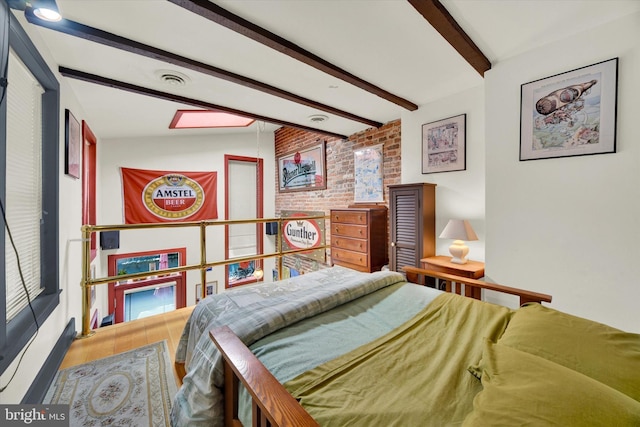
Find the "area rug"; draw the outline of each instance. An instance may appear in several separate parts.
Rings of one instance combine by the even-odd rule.
[[[69,414],[70,426],[170,426],[170,418],[171,402],[177,391],[170,357],[166,341],[162,341],[119,354],[62,370],[58,372],[44,399],[43,404],[70,404]]]

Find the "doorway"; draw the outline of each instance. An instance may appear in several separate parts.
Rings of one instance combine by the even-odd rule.
[[[252,157],[225,155],[225,219],[234,220],[263,218],[263,159]],[[252,224],[234,224],[225,226],[225,259],[254,255],[263,253],[263,223]],[[262,260],[250,260],[225,266],[225,288],[251,283],[262,279],[258,272],[262,272],[263,264]]]

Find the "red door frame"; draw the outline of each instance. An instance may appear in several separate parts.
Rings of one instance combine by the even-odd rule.
[[[97,139],[95,135],[91,130],[84,119],[82,122],[82,138],[83,142],[82,147],[83,158],[82,189],[82,199],[83,203],[82,214],[83,225],[96,225],[96,171],[97,149]],[[97,253],[97,233],[91,233],[90,258],[92,262]]]

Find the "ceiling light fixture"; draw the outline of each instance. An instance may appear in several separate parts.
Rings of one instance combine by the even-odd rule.
[[[35,0],[30,3],[33,9],[34,15],[43,20],[51,22],[56,22],[61,20],[62,18],[56,3],[55,0]]]
[[[321,123],[326,121],[330,118],[328,116],[320,114],[315,114],[310,116],[309,115],[309,120],[313,123]]]

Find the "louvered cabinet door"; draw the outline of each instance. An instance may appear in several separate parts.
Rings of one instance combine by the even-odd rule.
[[[390,208],[390,269],[398,271],[404,266],[410,266],[421,267],[420,259],[435,255],[435,184],[420,183],[389,186]]]

